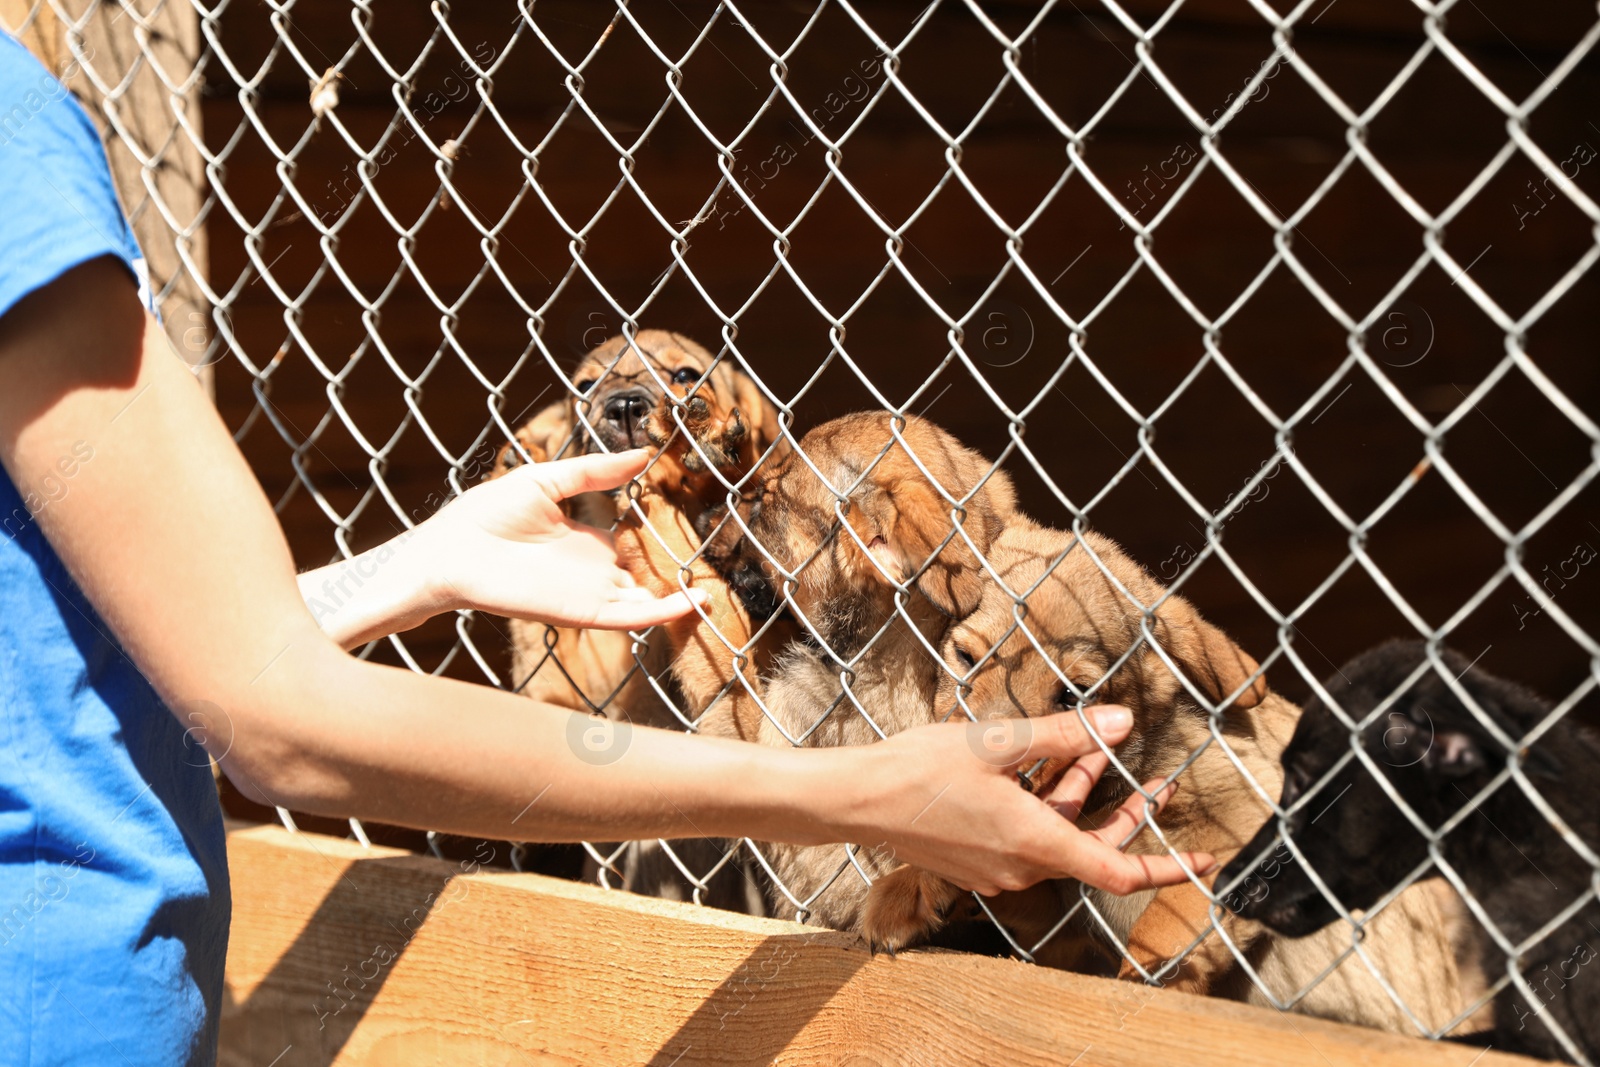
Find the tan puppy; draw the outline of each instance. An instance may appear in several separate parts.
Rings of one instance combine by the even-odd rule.
[[[670,388],[675,396],[695,395],[716,412],[740,411],[746,429],[736,460],[747,468],[778,439],[777,414],[756,385],[727,358],[717,363],[706,349],[677,333],[642,329],[630,343],[623,335],[611,338],[585,355],[571,375],[581,399],[568,398],[543,409],[517,430],[517,441],[502,447],[492,478],[530,459],[535,462],[588,452],[625,450],[650,444],[644,420]],[[652,677],[670,688],[665,644],[653,641],[635,655],[633,640],[626,633],[553,627],[513,619],[511,623],[512,686],[529,697],[581,711],[600,711],[612,718],[674,728],[684,726],[651,685]],[[593,492],[568,501],[568,512],[577,520],[602,529],[610,528],[617,519],[620,496]],[[690,523],[711,500],[701,500],[691,491],[674,498]],[[702,479],[693,488],[722,498],[721,486]]]
[[[1036,715],[1088,703],[1119,703],[1134,711],[1136,727],[1115,754],[1134,781],[1177,775],[1180,788],[1155,821],[1172,849],[1213,853],[1222,865],[1250,841],[1282,787],[1279,757],[1299,718],[1299,709],[1268,690],[1252,659],[1103,537],[1049,530],[1020,521],[1009,526],[988,557],[1002,583],[988,586],[979,608],[949,629],[943,649],[949,669],[936,698],[942,708],[955,704],[960,676],[967,710],[980,720]],[[1406,891],[1367,930],[1362,950],[1420,1019],[1436,1027],[1454,1017],[1466,1004],[1437,894]],[[1149,970],[1207,935],[1209,901],[1189,885],[1119,898],[1093,889],[1084,893],[1121,943]],[[873,884],[861,923],[867,937],[894,946],[927,937],[966,894],[929,873],[904,866]],[[1350,935],[1336,925],[1303,940],[1280,937],[1258,924],[1230,918],[1224,926],[1233,943],[1280,998],[1286,1001],[1350,950]],[[1417,1030],[1353,953],[1295,1006],[1301,1012],[1405,1033]],[[1210,932],[1167,985],[1266,1003],[1220,935]],[[1047,937],[1063,916],[1058,906],[1037,894],[1029,901],[994,901],[995,914],[1024,940]],[[1084,823],[1095,824],[1131,793],[1125,778],[1110,772],[1085,806]],[[1063,928],[1043,952],[1075,958],[1092,938],[1087,923]],[[1162,853],[1167,848],[1147,829],[1130,844],[1131,852]],[[1157,648],[1142,635],[1143,606],[1157,605],[1149,626]],[[1022,600],[1027,632],[1014,623]],[[1213,721],[1204,704],[1226,707]],[[1179,667],[1191,686],[1182,683],[1171,667]]]
[[[985,584],[977,552],[985,552],[1015,508],[1010,480],[987,460],[932,424],[912,417],[901,432],[916,461],[893,435],[891,415],[873,412],[843,416],[811,430],[800,443],[805,461],[792,454],[775,463],[737,518],[708,511],[700,533],[670,519],[681,512],[674,489],[708,456],[729,455],[743,428],[702,411],[687,418],[692,439],[661,432],[666,448],[642,480],[650,488],[618,531],[619,554],[640,583],[662,593],[674,588],[680,560],[698,547],[697,536],[710,535],[704,553],[691,568],[691,583],[711,591],[710,626],[693,616],[674,634],[681,650],[672,667],[692,707],[715,707],[706,728],[751,740],[782,738],[756,699],[762,686],[760,664],[741,669],[729,650],[742,650],[784,599],[806,632],[806,645],[785,650],[784,678],[795,672],[787,661],[808,651],[837,662],[827,670],[835,702],[840,664],[896,676],[896,683],[932,697],[928,655],[912,630],[937,643],[949,621],[976,606]],[[839,744],[836,734],[856,728],[843,716],[789,733],[794,742],[804,733],[812,744]],[[959,503],[967,513],[959,528],[950,515]],[[657,423],[666,427],[671,408],[663,403]]]
[[[518,429],[515,441],[502,447],[492,478],[528,460],[536,462],[594,451],[618,451],[647,445],[645,418],[666,395],[694,397],[707,411],[725,415],[738,410],[745,430],[728,467],[748,469],[778,438],[777,414],[755,383],[726,357],[718,363],[706,349],[678,333],[642,329],[632,340],[615,336],[586,354],[571,374],[579,395],[545,407]],[[665,637],[653,633],[638,648],[628,633],[547,626],[536,622],[511,620],[512,687],[531,698],[580,711],[602,713],[612,718],[682,730],[685,723],[672,708],[686,708],[668,668],[671,650]],[[712,841],[691,841],[672,846],[685,867],[701,876],[716,869],[706,889],[693,889],[674,863],[652,842],[631,842],[610,860],[608,881],[644,893],[677,900],[693,894],[703,902],[753,913],[765,911],[759,892],[738,862],[723,863],[723,847]],[[674,511],[659,518],[663,524],[681,524],[687,532],[706,505],[726,495],[715,479],[691,476],[674,484]],[[564,505],[574,519],[605,530],[615,524],[623,494],[593,493],[579,496]],[[585,879],[594,880],[600,869],[591,861]]]
[[[1136,781],[1174,774],[1198,751],[1158,824],[1174,849],[1211,851],[1224,861],[1250,838],[1278,787],[1278,758],[1299,710],[1269,692],[1252,658],[1105,540],[1038,528],[1015,512],[1009,484],[988,462],[930,424],[912,420],[901,433],[921,467],[893,439],[887,414],[849,416],[812,430],[795,456],[775,472],[740,516],[753,538],[712,538],[713,565],[698,560],[693,581],[713,594],[710,620],[677,637],[684,653],[673,666],[686,690],[722,709],[706,719],[739,736],[771,744],[857,744],[953,714],[1008,719],[1074,707],[1079,702],[1118,702],[1135,710],[1136,729],[1117,755]],[[929,936],[950,918],[982,918],[968,894],[875,848],[766,845],[761,849],[778,882],[773,904],[838,928],[860,930],[874,945],[892,948]],[[1463,1004],[1440,910],[1427,894],[1407,894],[1372,924],[1365,950],[1420,1018],[1437,1026]],[[1056,882],[991,900],[990,910],[1042,963],[1100,970],[1117,958],[1085,922],[1061,924],[1081,887]],[[1090,897],[1119,940],[1150,968],[1188,948],[1206,932],[1208,900],[1187,886],[1124,898],[1092,891]],[[1227,929],[1266,983],[1287,1001],[1349,947],[1334,936],[1292,943],[1236,922]],[[1353,955],[1295,1006],[1301,1011],[1406,1032],[1415,1028]],[[1243,999],[1264,1000],[1214,933],[1168,984]],[[807,623],[813,638],[790,645],[775,663],[730,666],[776,598],[775,589]],[[650,541],[618,535],[637,577],[654,585],[665,568]],[[1131,791],[1119,777],[1090,796],[1086,823],[1096,824]],[[688,420],[700,454],[725,452],[725,425],[709,418]],[[1013,625],[1017,600],[983,573],[979,553],[1024,600],[1033,640]],[[1129,597],[1156,608],[1148,624],[1158,650],[1142,634],[1143,613]],[[680,438],[663,453],[665,468],[692,446]],[[1148,831],[1134,842],[1135,851],[1165,851]],[[1229,708],[1213,732],[1202,703]],[[1238,773],[1224,745],[1260,783],[1260,794]],[[645,516],[664,506],[649,493],[638,502]],[[958,681],[966,687],[965,711],[956,709]],[[695,541],[670,546],[681,560]],[[964,504],[960,531],[951,515]]]

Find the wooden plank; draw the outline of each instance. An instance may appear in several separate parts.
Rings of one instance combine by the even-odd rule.
[[[850,935],[617,893],[538,876],[480,872],[472,859],[451,863],[322,836],[235,825],[228,838],[234,909],[223,1020],[222,1064],[452,1064],[714,1064],[781,1063],[942,1064],[967,1062],[1135,1067],[1172,1063],[1234,1067],[1308,1062],[1366,1067],[1465,1064],[1479,1052],[1220,1001],[957,953],[915,952],[875,959]],[[1474,1061],[1485,1066],[1534,1062],[1490,1052]],[[499,844],[482,843],[475,854],[485,859]]]

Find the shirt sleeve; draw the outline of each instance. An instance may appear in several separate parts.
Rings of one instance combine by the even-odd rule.
[[[113,255],[126,266],[144,291],[143,260],[116,198],[104,150],[94,126],[73,95],[14,38],[0,30],[0,219],[0,317],[21,299],[76,266],[100,256]]]

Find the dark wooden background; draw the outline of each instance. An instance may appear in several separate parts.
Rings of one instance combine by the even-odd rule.
[[[310,134],[309,79],[278,43],[265,3],[239,0],[219,20],[220,39],[246,78],[279,47],[251,94],[259,126],[298,155],[284,171],[313,213],[345,225],[325,246],[292,201],[268,212],[283,183],[226,70],[209,68],[204,119],[214,151],[238,136],[219,185],[262,235],[260,257],[277,285],[298,296],[330,253],[366,299],[388,294],[371,322],[385,352],[368,341],[360,303],[333,272],[301,300],[297,326],[245,256],[242,231],[219,209],[209,222],[215,284],[239,279],[231,320],[245,357],[272,370],[267,392],[231,357],[217,367],[218,404],[235,428],[266,402],[296,439],[314,430],[331,406],[312,354],[341,378],[340,402],[370,442],[386,442],[408,412],[400,377],[432,367],[414,401],[446,452],[465,460],[489,423],[488,394],[463,361],[503,387],[507,417],[560,395],[533,331],[563,367],[622,323],[614,304],[580,274],[535,324],[497,276],[486,277],[445,328],[437,302],[454,303],[486,264],[480,235],[467,218],[498,220],[497,264],[526,305],[541,306],[574,262],[569,239],[524,179],[533,168],[489,114],[462,135],[478,103],[454,46],[442,38],[415,78],[420,134],[402,125],[372,183],[396,220],[410,228],[441,192],[432,143],[461,138],[456,202],[417,229],[408,259],[370,196],[352,205],[357,159],[328,119]],[[975,315],[966,344],[986,382],[1010,404],[1029,409],[1024,440],[1060,493],[1078,505],[1098,495],[1137,448],[1137,424],[1080,363],[1044,390],[1068,354],[1068,329],[1015,271]],[[857,120],[840,166],[884,219],[904,220],[946,172],[945,145],[892,89],[863,120],[863,98],[885,82],[874,45],[842,10],[829,6],[788,61],[790,92],[836,136]],[[790,399],[831,352],[828,323],[811,299],[838,313],[854,304],[886,262],[885,237],[836,181],[792,232],[790,262],[811,296],[781,272],[738,318],[737,345],[774,395]],[[1595,445],[1515,369],[1443,437],[1444,453],[1488,509],[1515,530],[1596,462]],[[1533,195],[1541,175],[1518,153],[1447,228],[1443,244],[1512,315],[1521,315],[1595,243],[1586,219],[1560,195]],[[1437,52],[1362,130],[1367,146],[1428,211],[1449,204],[1507,141],[1505,118]],[[668,99],[667,68],[624,22],[582,73],[590,116],[574,113],[539,155],[536,178],[556,209],[582,228],[621,178],[612,138],[631,144]],[[1391,381],[1428,419],[1443,419],[1505,357],[1507,339],[1440,267],[1429,266],[1366,339]],[[1505,561],[1505,547],[1436,470],[1369,534],[1370,557],[1431,626],[1450,618]],[[1357,162],[1294,230],[1292,249],[1331,298],[1360,315],[1373,307],[1422,252],[1422,229]],[[1368,514],[1423,458],[1423,439],[1358,367],[1293,432],[1294,451],[1348,515]],[[1281,265],[1225,325],[1220,348],[1264,404],[1283,416],[1304,405],[1348,354],[1346,332]],[[1219,144],[1261,198],[1289,214],[1323,182],[1347,150],[1348,129],[1298,72],[1283,66],[1246,105]],[[1163,269],[1207,315],[1228,308],[1273,255],[1272,232],[1213,166],[1162,221],[1151,249]],[[1302,602],[1347,557],[1349,536],[1292,470],[1280,470],[1227,526],[1225,544],[1263,596],[1283,612]],[[1274,451],[1272,428],[1214,365],[1155,421],[1154,449],[1206,509],[1220,509]],[[1162,404],[1205,353],[1202,331],[1146,268],[1092,319],[1085,349],[1127,404],[1146,414]],[[1142,74],[1094,128],[1085,156],[1105,184],[1148,221],[1196,168],[1201,138],[1151,77]],[[1079,317],[1099,305],[1137,259],[1132,234],[1077,175],[1029,227],[1020,252],[1056,301]],[[1418,12],[1405,3],[1332,0],[1293,31],[1298,55],[1361,112],[1426,40]],[[1450,12],[1448,38],[1513,100],[1538,87],[1594,21],[1592,6],[1474,0]],[[1270,27],[1241,0],[1187,3],[1155,39],[1154,60],[1203,115],[1220,113],[1273,50]],[[1083,125],[1131,72],[1135,38],[1095,4],[1068,4],[1049,15],[1017,61],[1068,123]],[[1066,142],[1014,86],[963,142],[962,167],[995,211],[1016,226],[1067,168]],[[1594,669],[1589,659],[1520,588],[1505,582],[1469,615],[1450,642],[1485,666],[1560,699]],[[932,299],[958,315],[978,301],[1007,258],[1004,235],[953,179],[907,232],[903,262]],[[922,387],[950,350],[944,325],[904,279],[892,274],[849,315],[844,349],[884,396],[899,404]],[[457,4],[449,25],[470,54],[512,54],[493,81],[493,107],[525,145],[537,145],[570,102],[562,69],[528,32],[511,45],[514,4]],[[965,126],[1002,77],[1002,51],[967,10],[945,3],[903,54],[902,77],[930,114],[952,131]],[[1091,522],[1168,580],[1203,543],[1203,521],[1145,460],[1094,505]],[[726,13],[682,70],[682,92],[709,130],[732,139],[771,95],[770,61]],[[824,151],[780,96],[756,119],[737,160],[761,211],[787,226],[826,174]],[[1361,567],[1351,569],[1284,635],[1319,676],[1377,640],[1414,631]],[[582,261],[618,304],[637,310],[673,262],[669,235],[627,187],[584,237]],[[775,266],[772,235],[726,190],[684,254],[699,284],[725,311],[743,306]],[[674,104],[635,153],[633,176],[667,221],[691,219],[717,183],[716,155],[697,126]],[[1600,415],[1595,335],[1600,278],[1591,270],[1525,335],[1526,352],[1591,419]],[[1593,486],[1526,543],[1525,559],[1577,621],[1596,632],[1600,564],[1577,562],[1600,538]],[[1600,62],[1591,54],[1530,118],[1529,133],[1559,163],[1600,149]],[[1007,422],[961,364],[950,363],[911,405],[992,455],[1007,443]],[[1279,642],[1279,626],[1224,566],[1198,566],[1185,592],[1259,658]],[[445,490],[449,461],[413,422],[382,462],[382,475],[405,511],[424,514]],[[348,509],[373,480],[368,455],[336,417],[299,460],[336,509]],[[391,78],[364,49],[340,86],[339,121],[365,146],[400,116]],[[300,5],[287,22],[288,40],[319,74],[358,39],[348,4]],[[675,328],[716,347],[722,321],[679,269],[638,317],[643,325]],[[396,68],[409,67],[436,26],[425,5],[377,0],[370,35]],[[537,25],[570,58],[592,49],[610,14],[608,4],[544,1]],[[795,406],[800,428],[876,401],[838,357]],[[302,490],[282,510],[298,561],[309,567],[333,558],[332,523]],[[266,418],[256,417],[242,443],[270,496],[280,499],[294,482],[290,449]],[[666,54],[682,54],[712,6],[682,2],[630,9]],[[747,12],[766,39],[785,47],[809,18],[811,4],[771,2]],[[1038,518],[1063,525],[1070,517],[1039,475],[1017,454],[1008,464]],[[886,39],[899,39],[924,5],[870,1],[859,8]],[[407,639],[422,667],[439,668],[456,635],[446,619]],[[398,528],[380,499],[350,531],[360,549]],[[505,670],[503,623],[482,619],[472,632],[490,665]],[[1033,4],[984,4],[1009,33],[1035,14]],[[1294,699],[1308,686],[1281,660],[1269,678]],[[1600,165],[1577,163],[1577,184],[1600,197]],[[1127,8],[1149,25],[1162,5],[1135,1]],[[448,673],[484,678],[465,655]]]

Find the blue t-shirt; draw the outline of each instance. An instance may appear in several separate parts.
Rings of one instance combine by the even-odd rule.
[[[40,532],[37,515],[72,490],[73,477],[94,461],[98,442],[85,438],[37,485],[18,486],[0,469],[0,1064],[174,1065],[214,1063],[229,915],[224,835],[215,785],[204,755],[120,647]],[[141,278],[143,262],[116,200],[100,138],[78,104],[13,38],[0,31],[0,317],[27,295],[78,264],[111,254]]]

